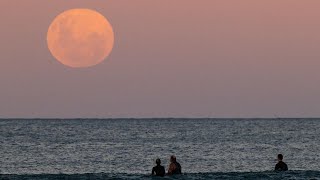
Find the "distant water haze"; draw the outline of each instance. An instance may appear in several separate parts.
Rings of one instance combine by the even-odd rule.
[[[210,0],[193,1],[177,0],[163,0],[159,1],[135,0],[100,1],[96,0],[60,1],[46,1],[30,0],[26,1],[12,0],[1,0],[0,5],[0,19],[1,23],[0,34],[0,85],[0,117],[58,117],[62,118],[79,117],[103,118],[108,117],[315,117],[320,116],[319,51],[320,45],[320,1],[316,0],[303,1],[299,0],[244,0],[240,1]],[[46,36],[49,25],[58,14],[71,8],[87,8],[96,10],[108,18],[115,32],[115,43],[112,53],[103,63],[90,68],[76,69],[63,66],[52,57],[47,47]]]

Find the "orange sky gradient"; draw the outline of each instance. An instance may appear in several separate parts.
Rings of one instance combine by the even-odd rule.
[[[30,0],[26,1],[10,0],[1,0],[0,5],[0,40],[0,81],[1,85],[0,96],[0,117],[21,117],[25,118],[40,117],[58,118],[156,117],[320,117],[320,110],[320,10],[320,1],[316,0],[303,1],[299,0],[243,0],[239,1],[219,0],[159,0],[155,1],[145,0],[122,0],[110,1],[88,0],[52,1]],[[79,69],[70,68],[62,65],[51,56],[46,43],[46,34],[51,21],[60,13],[71,8],[88,8],[96,10],[108,18],[115,33],[115,44],[111,55],[102,63],[91,68]]]

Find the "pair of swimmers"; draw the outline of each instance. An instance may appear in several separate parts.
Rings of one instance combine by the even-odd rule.
[[[181,174],[181,165],[176,160],[176,158],[173,154],[170,158],[170,166],[169,164],[167,175]],[[156,160],[156,165],[152,170],[152,175],[158,176],[162,176],[162,177],[166,174],[164,166],[161,165],[161,160],[159,159]]]
[[[170,159],[170,164],[168,170],[168,175],[181,174],[181,165],[176,161],[176,157],[175,156],[171,156]],[[156,160],[156,165],[152,170],[152,175],[160,176],[164,176],[165,174],[165,170],[164,166],[161,166],[161,160],[159,159]],[[287,164],[283,162],[283,156],[282,154],[278,154],[277,158],[278,160],[278,162],[275,167],[275,171],[287,171],[288,169],[288,168]]]

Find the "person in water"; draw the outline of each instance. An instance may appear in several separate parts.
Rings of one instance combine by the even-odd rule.
[[[278,157],[278,162],[275,167],[275,170],[278,171],[287,171],[288,169],[287,164],[282,161],[283,159],[283,155],[282,154],[278,154],[277,159]]]
[[[181,166],[176,160],[176,158],[173,154],[170,158],[170,162],[171,162],[168,169],[168,175],[179,174],[183,173],[181,171]]]
[[[161,166],[161,161],[158,157],[158,159],[156,159],[156,167],[155,165],[152,169],[152,175],[159,176],[163,177],[165,174],[165,170],[164,166]]]

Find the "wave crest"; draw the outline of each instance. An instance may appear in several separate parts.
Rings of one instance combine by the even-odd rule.
[[[203,173],[188,173],[180,175],[174,176],[166,176],[165,179],[189,179],[193,180],[204,179],[202,180],[211,179],[271,179],[320,179],[320,171],[295,171],[279,172],[270,171],[266,172],[225,172]],[[138,174],[122,174],[116,173],[118,174],[108,173],[88,173],[86,174],[20,174],[22,175],[14,174],[6,174],[0,175],[0,180],[14,180],[18,179],[31,180],[45,180],[43,179],[50,180],[63,179],[74,180],[89,180],[95,179],[99,180],[106,179],[157,179],[159,178],[148,175]]]

